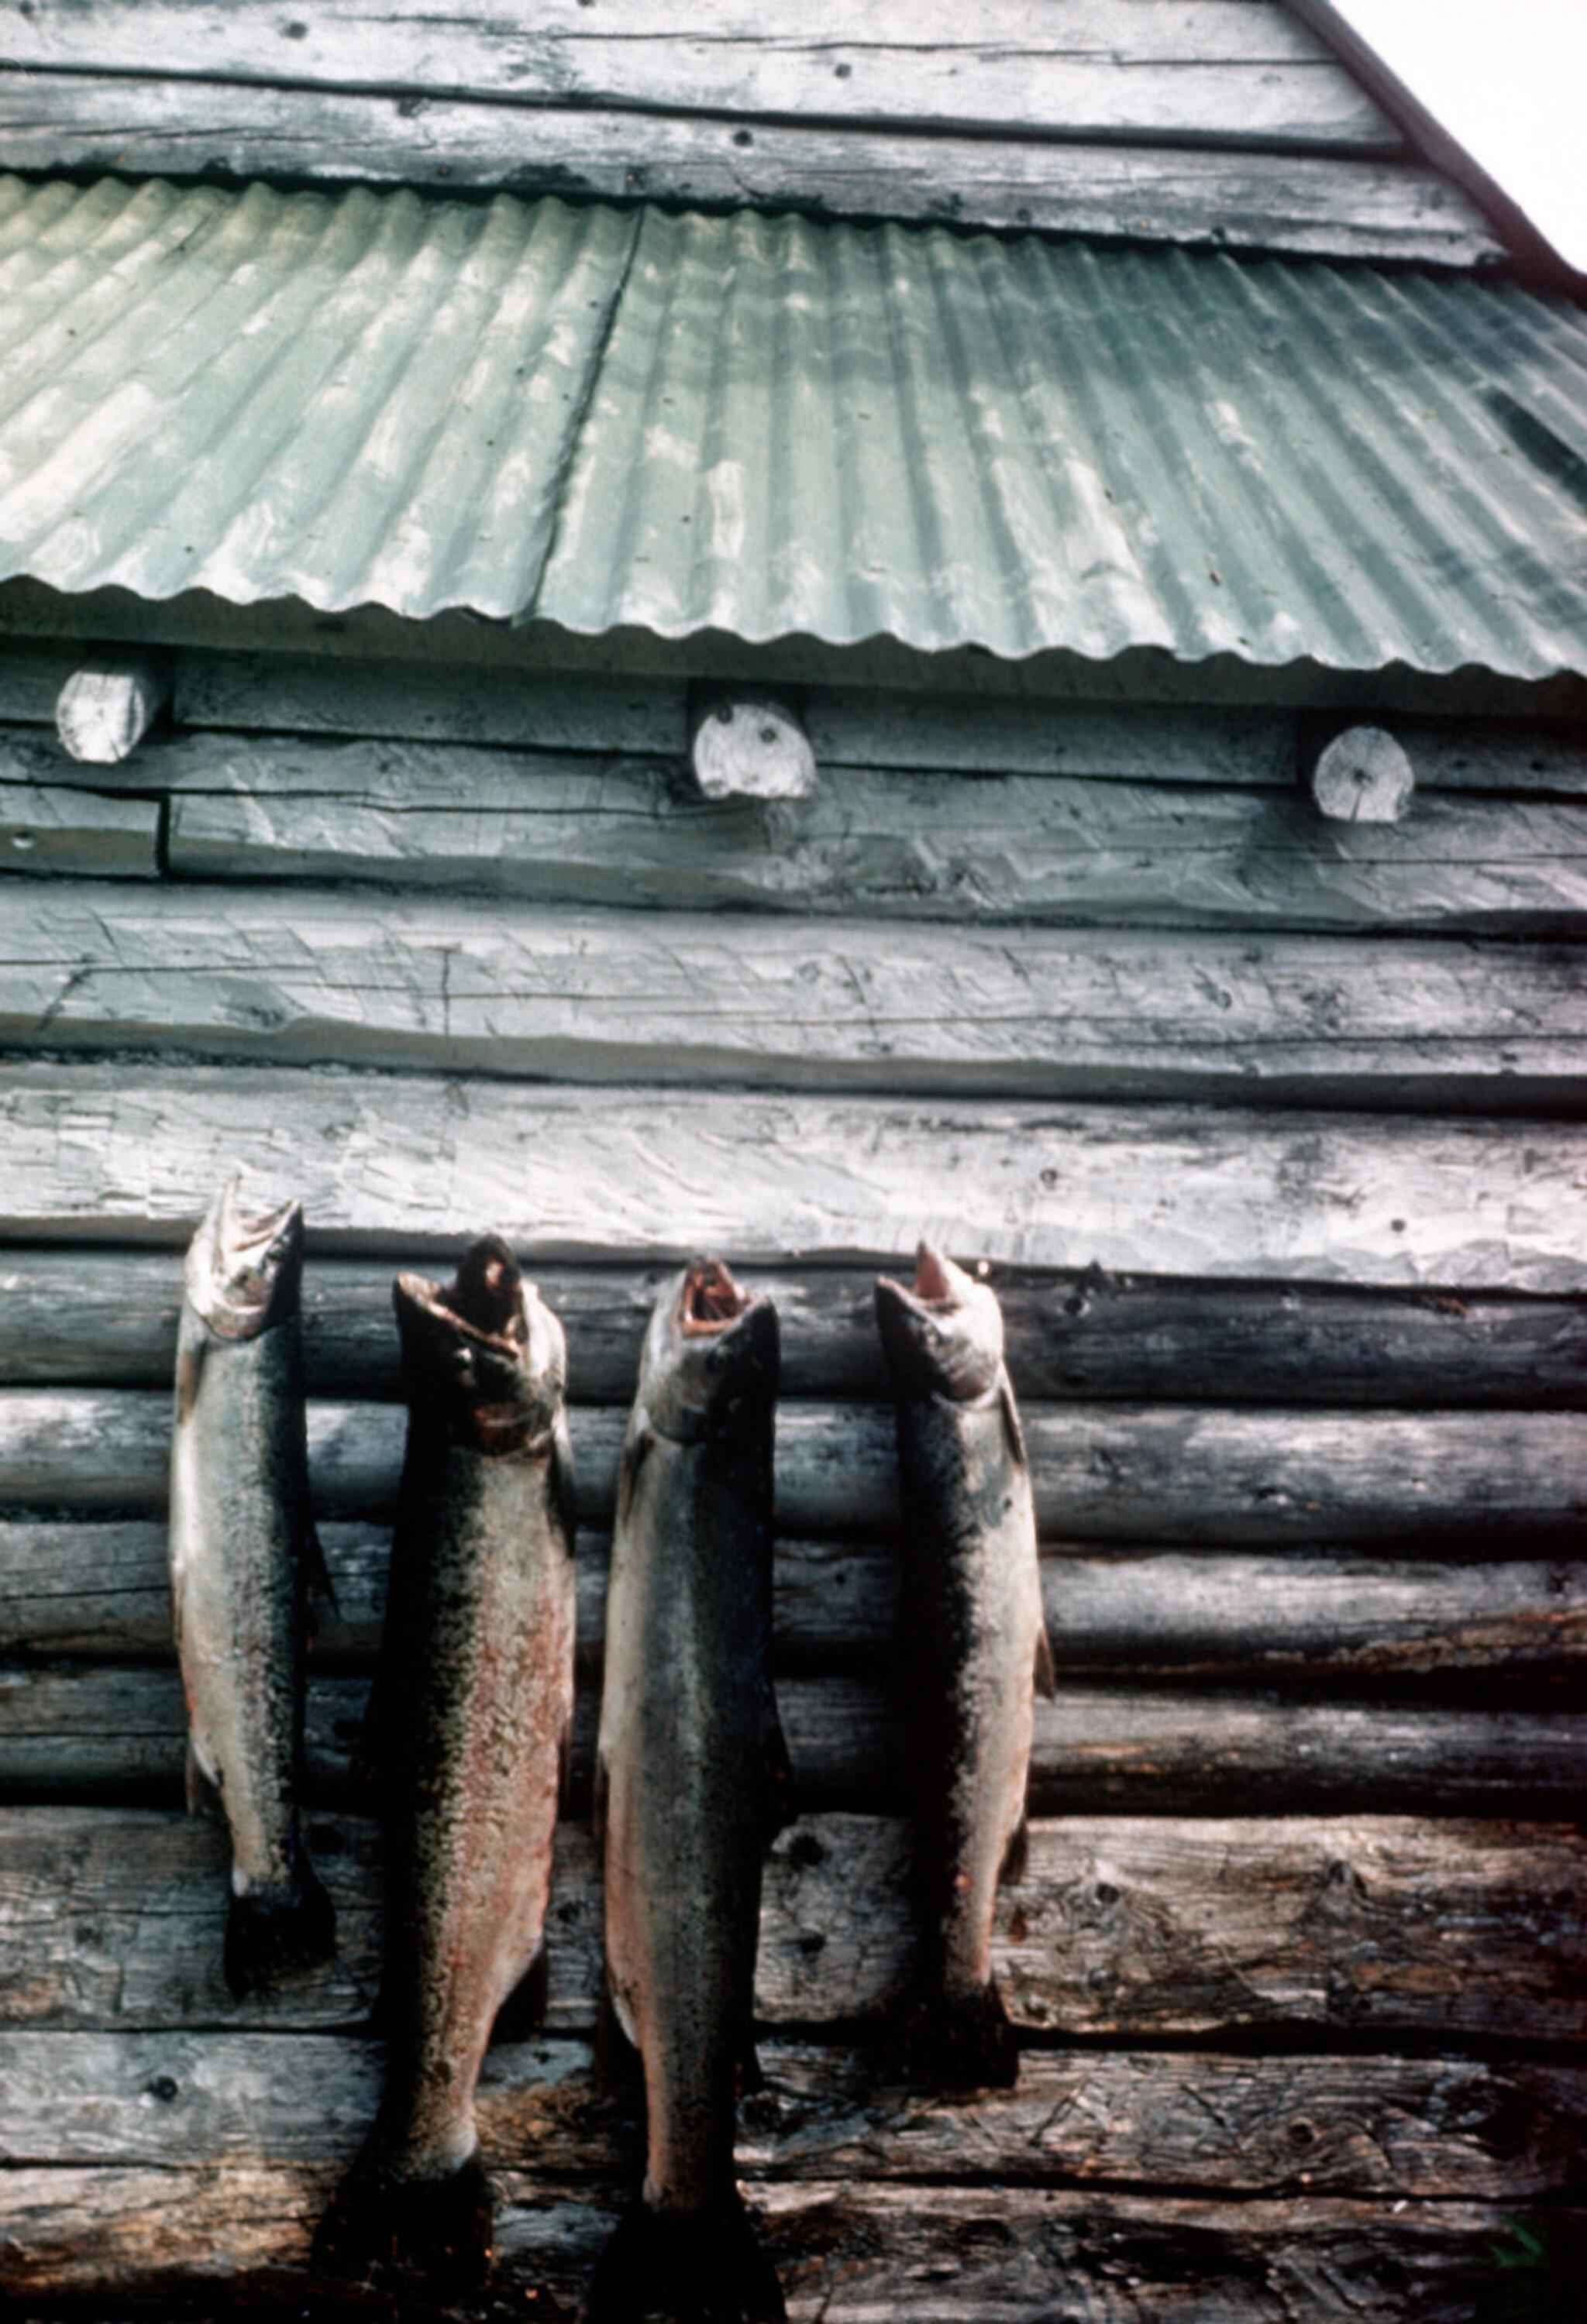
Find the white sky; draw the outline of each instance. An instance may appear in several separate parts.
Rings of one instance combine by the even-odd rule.
[[[1587,272],[1587,0],[1333,0],[1337,12],[1512,199],[1569,263]]]

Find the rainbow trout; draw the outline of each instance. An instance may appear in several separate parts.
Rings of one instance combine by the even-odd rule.
[[[695,1260],[658,1297],[641,1354],[639,1387],[623,1445],[608,1598],[595,1802],[597,1841],[604,1850],[607,2006],[619,2035],[643,2061],[648,2158],[642,2190],[598,2263],[585,2312],[591,2324],[614,2324],[651,2312],[722,2319],[781,2319],[781,2292],[735,2190],[734,2153],[738,2068],[750,2060],[762,1856],[777,1821],[788,1773],[770,1676],[773,1430],[779,1371],[779,1322],[770,1300],[744,1294],[717,1260]]]
[[[1053,1692],[1053,1669],[1043,1615],[1031,1485],[1023,1436],[1003,1358],[1003,1323],[996,1295],[922,1241],[911,1289],[883,1277],[876,1285],[877,1318],[895,1389],[904,1536],[909,1757],[916,1803],[916,1886],[920,1940],[916,1992],[905,2031],[910,2067],[922,2079],[945,2087],[1012,2086],[1018,2076],[1018,2046],[991,1970],[991,1943],[996,1886],[1023,1870],[1034,1691]]]
[[[174,1632],[188,1711],[189,1808],[217,1804],[229,1826],[233,1869],[222,1964],[231,1990],[240,1997],[328,1957],[334,1950],[334,1912],[301,1848],[297,1808],[304,1722],[304,1663],[310,1582],[325,1573],[310,1517],[300,1310],[304,1220],[297,1202],[255,1218],[240,1213],[235,1176],[208,1211],[187,1252],[177,1353],[169,1536]]]
[[[402,2267],[459,2285],[481,2281],[490,2260],[494,2204],[479,2156],[473,2100],[497,2011],[514,1990],[525,2022],[543,2015],[546,1969],[544,1927],[574,1698],[575,1600],[573,1473],[564,1406],[566,1361],[564,1331],[498,1236],[472,1245],[449,1288],[406,1273],[394,1286],[410,1419],[370,1741],[385,1793],[386,1929],[381,2014],[387,2051],[383,2094],[369,2138],[323,2220],[314,2247],[317,2266],[341,2274]]]

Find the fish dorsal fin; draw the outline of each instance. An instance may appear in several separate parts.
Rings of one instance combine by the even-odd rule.
[[[1011,1458],[1020,1468],[1027,1469],[1029,1465],[1025,1440],[1010,1383],[1005,1372],[1000,1382],[998,1395],[1007,1446]]]

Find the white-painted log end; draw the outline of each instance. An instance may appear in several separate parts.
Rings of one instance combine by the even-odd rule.
[[[1415,772],[1406,751],[1394,736],[1379,726],[1354,726],[1334,736],[1319,753],[1310,775],[1310,792],[1320,813],[1329,819],[1361,823],[1393,823],[1403,819],[1409,807],[1415,787]]]
[[[700,704],[693,722],[690,761],[700,792],[710,800],[736,797],[772,799],[802,798],[815,791],[817,777],[814,751],[798,715],[786,702],[769,696],[738,694],[714,697]]]
[[[93,764],[116,764],[129,757],[171,698],[170,671],[152,659],[142,658],[89,664],[75,671],[62,686],[56,703],[56,726],[62,746],[75,761]]]

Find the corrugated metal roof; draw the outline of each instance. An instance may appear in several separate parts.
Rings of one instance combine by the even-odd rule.
[[[713,218],[498,198],[484,207],[355,190],[339,196],[0,180],[0,576],[28,574],[68,591],[118,584],[156,599],[198,586],[235,603],[290,594],[328,611],[373,602],[419,617],[455,605],[595,632],[630,622],[676,637],[712,625],[755,641],[798,632],[841,644],[884,632],[927,651],[973,642],[1013,658],[1056,647],[1102,659],[1145,644],[1184,657],[1445,670],[1470,662],[1525,678],[1587,668],[1587,316],[1512,286],[1377,269],[833,225],[748,213]]]

